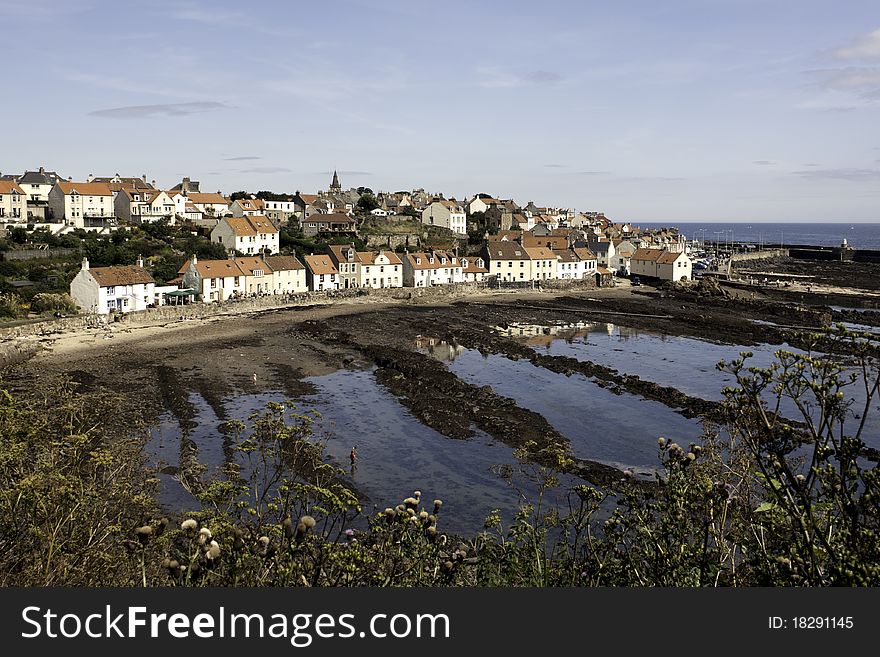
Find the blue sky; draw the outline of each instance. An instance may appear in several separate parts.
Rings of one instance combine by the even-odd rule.
[[[344,185],[393,190],[421,187],[459,197],[484,192],[525,202],[600,210],[615,218],[635,221],[764,220],[880,220],[880,4],[875,1],[757,0],[694,0],[583,2],[340,0],[333,2],[105,2],[101,0],[0,0],[0,55],[7,66],[0,172],[17,172],[43,165],[67,176],[143,174],[167,188],[186,175],[201,181],[203,190],[325,190],[336,167]]]

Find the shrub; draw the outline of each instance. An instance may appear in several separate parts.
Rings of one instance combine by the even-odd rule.
[[[56,294],[54,293],[40,293],[35,295],[31,302],[31,311],[35,313],[39,313],[58,312],[66,314],[73,314],[77,313],[77,306],[69,295],[65,293]]]

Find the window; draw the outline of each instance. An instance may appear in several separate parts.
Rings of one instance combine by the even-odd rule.
[[[114,296],[115,294],[115,286],[108,286],[107,289],[107,295],[110,296]]]
[[[214,289],[217,287],[217,279],[215,278],[211,278],[210,281],[210,286],[213,290]]]

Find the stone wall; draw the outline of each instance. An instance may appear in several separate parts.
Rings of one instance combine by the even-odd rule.
[[[420,236],[412,233],[403,233],[401,234],[370,234],[365,236],[365,242],[368,248],[384,248],[393,250],[400,246],[406,247],[411,250],[417,250],[421,247],[422,240]]]
[[[778,248],[780,249],[767,249],[753,252],[737,253],[731,254],[731,261],[735,263],[736,262],[758,260],[781,257],[789,257],[789,249]]]

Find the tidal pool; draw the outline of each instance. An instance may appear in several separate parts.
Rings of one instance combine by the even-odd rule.
[[[307,379],[317,391],[297,399],[297,411],[316,410],[323,416],[313,424],[316,437],[326,440],[326,455],[329,462],[344,468],[347,479],[361,495],[361,503],[366,514],[395,505],[419,489],[428,506],[435,497],[444,501],[440,526],[442,530],[470,534],[480,530],[487,515],[494,509],[499,508],[508,522],[523,500],[536,500],[538,488],[533,481],[518,475],[510,483],[495,472],[495,466],[518,466],[510,448],[477,429],[471,440],[453,440],[422,424],[390,393],[377,383],[371,370],[346,370]],[[165,463],[176,469],[188,452],[186,445],[198,447],[193,457],[208,468],[206,477],[235,456],[219,427],[222,421],[198,394],[190,394],[190,402],[198,411],[189,423],[181,422],[170,413],[164,413],[154,430],[147,449],[154,464]],[[249,425],[248,417],[271,401],[284,401],[284,393],[271,391],[259,394],[229,397],[223,400],[223,414],[229,419],[239,419]],[[171,473],[161,475],[160,501],[171,509],[197,509],[198,503]],[[350,467],[349,456],[352,445],[357,447],[358,458],[355,469]],[[584,482],[563,475],[561,484],[568,487]]]

